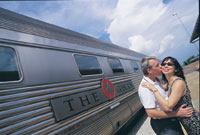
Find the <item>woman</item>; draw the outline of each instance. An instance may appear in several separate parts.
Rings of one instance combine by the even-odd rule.
[[[182,68],[176,59],[172,57],[166,57],[162,62],[161,67],[162,65],[162,73],[163,79],[168,85],[168,96],[169,96],[168,100],[165,100],[165,98],[163,98],[159,92],[152,84],[148,82],[144,82],[142,85],[147,88],[151,90],[154,94],[158,101],[165,111],[169,111],[178,109],[182,104],[186,104],[186,107],[192,106],[193,107],[191,100],[190,92],[186,82],[185,79]],[[188,134],[189,135],[200,135],[200,113],[194,110],[194,112],[192,116],[187,118],[186,117],[178,118],[180,122],[181,122]]]

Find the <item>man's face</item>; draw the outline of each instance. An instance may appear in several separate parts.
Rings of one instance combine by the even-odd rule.
[[[162,74],[161,69],[161,65],[159,63],[156,59],[151,59],[149,62],[149,64],[153,67],[149,70],[149,74],[155,77],[156,77]]]

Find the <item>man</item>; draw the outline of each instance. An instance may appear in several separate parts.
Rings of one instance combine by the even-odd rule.
[[[174,117],[190,117],[192,114],[193,110],[191,107],[185,108],[183,108],[184,104],[176,111],[166,112],[165,113],[152,92],[146,88],[142,87],[140,83],[138,92],[140,99],[140,100],[143,105],[148,116],[151,117],[151,126],[155,133],[161,135],[183,135],[183,131],[182,130],[179,121]],[[142,70],[144,75],[143,79],[141,83],[146,81],[152,83],[167,100],[168,98],[166,93],[165,95],[165,91],[160,84],[156,79],[158,76],[162,74],[161,71],[161,66],[158,61],[155,57],[146,57],[142,59],[141,64]]]

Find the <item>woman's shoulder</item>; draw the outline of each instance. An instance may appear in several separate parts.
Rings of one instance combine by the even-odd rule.
[[[174,76],[174,80],[172,81],[180,80],[184,81],[183,78],[176,76]]]
[[[177,86],[177,85],[185,87],[185,85],[186,85],[184,80],[182,78],[178,77],[174,77],[174,79],[172,83],[173,86]]]
[[[176,82],[184,82],[185,84],[185,80],[183,78],[176,76],[175,76],[173,81]]]

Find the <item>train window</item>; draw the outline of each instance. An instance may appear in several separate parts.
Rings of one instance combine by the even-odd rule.
[[[142,71],[141,67],[141,63],[139,62],[137,62],[138,68],[139,66],[139,71]]]
[[[113,59],[109,58],[108,61],[112,69],[113,73],[117,73],[124,72],[124,70],[122,66],[122,65],[118,59]]]
[[[102,69],[101,71],[100,64],[98,62],[97,58],[93,56],[78,55],[74,55],[75,60],[77,64],[79,71],[81,75],[91,75],[98,74],[102,74]]]
[[[135,72],[141,71],[140,70],[140,68],[137,62],[135,61],[131,61],[131,65],[134,71]]]
[[[16,81],[20,80],[21,76],[19,70],[17,61],[16,54],[14,50],[14,49],[6,47],[0,47],[0,82]]]

